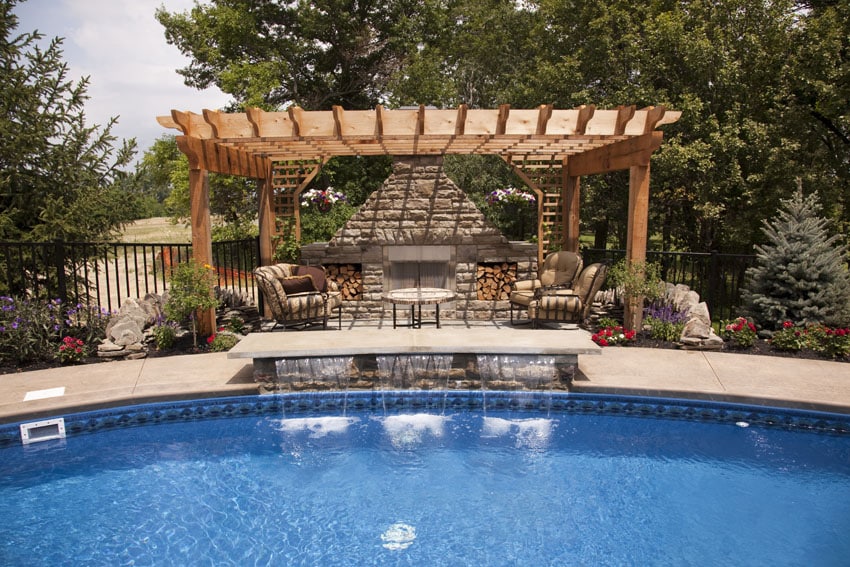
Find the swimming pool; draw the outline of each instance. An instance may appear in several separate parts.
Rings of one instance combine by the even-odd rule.
[[[14,427],[0,426],[0,565],[119,565],[123,564],[240,565],[843,565],[850,555],[850,422],[843,416],[671,400],[535,393],[375,392],[339,394],[304,394],[180,402],[66,416],[67,439],[21,446]]]

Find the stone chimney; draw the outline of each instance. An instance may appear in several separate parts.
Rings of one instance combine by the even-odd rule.
[[[444,173],[442,156],[397,156],[390,177],[366,201],[329,242],[312,244],[302,247],[302,262],[330,267],[345,264],[353,265],[361,275],[361,288],[357,301],[347,301],[343,308],[347,314],[360,318],[382,318],[385,307],[380,299],[383,290],[416,285],[448,288],[456,292],[459,300],[441,308],[441,316],[447,318],[484,319],[507,316],[507,298],[491,301],[479,299],[477,277],[483,265],[509,265],[516,279],[528,279],[536,270],[536,245],[524,242],[511,242],[491,223],[468,197]]]

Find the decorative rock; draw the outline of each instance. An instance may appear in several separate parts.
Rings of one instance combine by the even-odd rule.
[[[691,317],[685,325],[681,336],[682,340],[687,339],[709,339],[712,332],[711,327],[698,318],[696,317]]]
[[[147,354],[146,352],[137,352],[129,354],[126,358],[129,360],[133,360],[142,359],[146,358]]]
[[[108,352],[123,351],[124,348],[115,344],[108,339],[104,339],[98,346],[98,352]]]
[[[127,351],[122,348],[120,351],[98,351],[97,356],[100,358],[118,358],[126,356],[128,354]]]
[[[133,319],[128,319],[124,320],[119,320],[111,329],[108,333],[107,337],[118,346],[126,346],[135,343],[141,343],[144,339],[144,334],[141,326]]]

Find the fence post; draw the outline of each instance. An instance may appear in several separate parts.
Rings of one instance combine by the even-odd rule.
[[[718,253],[715,249],[710,252],[709,270],[708,285],[706,301],[710,314],[713,313],[714,306],[717,305],[719,297],[719,266]]]
[[[65,270],[65,261],[66,263],[64,242],[60,239],[54,239],[54,254],[53,256],[54,266],[57,272],[57,297],[61,300],[63,304],[68,302],[67,289],[67,284]]]
[[[262,247],[260,238],[258,235],[255,239],[256,247],[256,255],[255,257],[256,261],[252,262],[252,266],[251,270],[252,274],[254,269],[262,265]],[[264,304],[264,298],[262,293],[255,285],[254,290],[257,299],[258,311],[261,316],[265,313]]]

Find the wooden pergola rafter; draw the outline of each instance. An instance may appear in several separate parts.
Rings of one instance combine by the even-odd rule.
[[[300,232],[298,197],[323,164],[333,156],[483,154],[497,154],[509,164],[538,195],[538,260],[552,242],[568,250],[578,251],[580,176],[630,169],[627,259],[642,262],[646,255],[650,157],[662,144],[663,134],[657,128],[677,121],[681,113],[658,107],[623,106],[608,110],[587,106],[571,109],[555,109],[551,104],[532,109],[513,109],[507,104],[495,109],[470,109],[463,104],[455,109],[436,109],[423,106],[390,110],[379,106],[373,110],[357,111],[336,107],[328,111],[306,111],[294,106],[284,112],[268,112],[255,108],[237,114],[206,110],[200,114],[173,110],[170,115],[157,117],[162,126],[179,130],[178,147],[189,158],[194,256],[203,263],[211,260],[208,182],[208,172],[254,178],[259,182],[261,262],[269,263],[272,256],[272,236],[285,233],[285,218],[294,219],[295,238]]]

